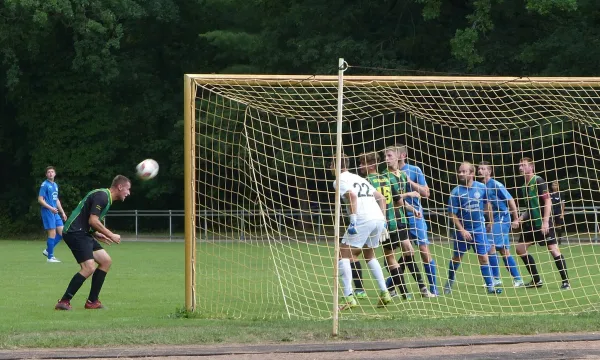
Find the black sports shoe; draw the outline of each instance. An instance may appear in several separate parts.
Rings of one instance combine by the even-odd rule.
[[[525,284],[525,287],[528,288],[541,288],[543,285],[543,281],[541,279],[537,282],[534,282],[533,280]]]
[[[560,288],[562,290],[570,290],[571,288],[570,284],[568,283],[570,282],[563,282]]]

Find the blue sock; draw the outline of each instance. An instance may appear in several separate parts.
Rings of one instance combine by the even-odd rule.
[[[508,269],[512,277],[516,280],[522,280],[520,273],[517,266],[516,262],[512,256],[513,255],[508,255],[507,257],[503,257],[503,260],[505,265]]]
[[[488,255],[489,263],[490,269],[491,267],[492,276],[496,279],[500,278],[499,264],[498,260],[497,253],[493,253],[495,254]]]
[[[489,290],[494,288],[491,274],[491,270],[489,264],[484,264],[486,265],[480,265],[481,272],[485,282],[488,289]]]
[[[430,287],[430,292],[437,295],[438,294],[437,289],[437,270],[436,265],[434,260],[432,259],[429,264],[429,269],[428,271],[425,267]]]
[[[393,282],[392,277],[388,277],[386,280],[386,286],[388,290],[388,291],[395,290],[394,287],[394,286]]]
[[[456,262],[452,260],[450,260],[449,264],[448,277],[448,281],[450,282],[454,282],[455,280],[456,271],[459,267],[461,263],[460,262]]]
[[[62,235],[59,234],[58,233],[54,239],[54,243],[53,244],[55,248],[57,244],[58,245],[59,242],[63,239]]]
[[[54,245],[54,239],[52,238],[47,238],[47,246],[46,250],[48,254],[47,256],[48,258],[49,259],[53,257]]]

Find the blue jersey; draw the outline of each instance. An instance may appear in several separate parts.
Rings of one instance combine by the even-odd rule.
[[[508,219],[510,220],[508,204],[508,200],[512,200],[513,198],[502,183],[499,182],[494,179],[490,179],[486,184],[487,192],[487,201],[491,204],[493,212],[493,218],[494,222],[499,222],[503,219]]]
[[[451,213],[456,214],[461,221],[466,231],[473,232],[484,233],[485,231],[484,204],[487,198],[486,189],[485,185],[475,180],[470,187],[460,185],[454,188],[450,195],[448,210]]]
[[[58,193],[58,186],[55,182],[51,182],[46,179],[42,184],[40,189],[39,194],[49,206],[56,208],[57,207]],[[42,210],[49,210],[42,206]]]
[[[400,170],[404,171],[407,175],[410,180],[422,186],[427,186],[426,180],[424,175],[422,171],[418,166],[407,164],[405,164]],[[417,212],[421,210],[420,198],[412,197],[408,197],[403,200],[407,203],[413,206]],[[408,182],[406,185],[406,192],[415,191]],[[414,215],[412,211],[407,211],[407,215],[412,218]]]

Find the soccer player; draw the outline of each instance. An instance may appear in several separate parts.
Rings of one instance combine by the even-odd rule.
[[[522,287],[524,284],[515,261],[510,252],[510,242],[509,233],[512,226],[516,230],[519,226],[519,216],[517,207],[513,198],[502,183],[492,178],[493,172],[493,167],[488,161],[481,161],[478,167],[478,173],[486,187],[487,191],[487,205],[491,210],[490,218],[492,225],[487,227],[491,248],[488,254],[495,286],[501,285],[497,253],[496,249],[501,255],[505,266],[514,279],[513,283],[514,287]],[[513,221],[511,223],[511,213]]]
[[[85,309],[99,309],[104,308],[99,299],[99,294],[112,262],[111,256],[100,245],[99,241],[109,245],[120,243],[120,235],[114,233],[104,226],[102,221],[115,200],[124,201],[130,193],[131,183],[127,177],[118,174],[113,180],[110,188],[95,189],[86,194],[72,213],[65,224],[64,241],[70,249],[80,267],[80,271],[73,276],[64,294],[55,307],[56,310],[71,310],[70,302],[87,278],[92,277],[92,281],[88,299],[85,304]]]
[[[519,220],[524,223],[523,230],[516,249],[518,254],[524,263],[528,271],[532,276],[532,281],[524,285],[528,288],[538,288],[543,286],[543,281],[539,275],[535,261],[532,255],[528,253],[528,249],[534,242],[541,246],[546,246],[548,250],[553,257],[557,268],[562,279],[561,290],[566,290],[570,289],[566,262],[558,247],[553,227],[551,215],[552,209],[552,205],[547,185],[543,178],[535,174],[534,163],[531,158],[525,157],[520,160],[519,166],[519,170],[525,179],[525,184],[523,188],[523,196],[526,200],[528,209],[521,214]]]
[[[565,204],[561,197],[559,189],[559,184],[557,180],[552,183],[552,192],[550,195],[552,203],[552,209],[553,219],[555,227],[555,234],[559,245],[561,244],[561,240],[564,232],[564,214]]]
[[[478,256],[481,273],[483,277],[489,294],[497,294],[502,293],[502,288],[495,288],[492,277],[487,253],[490,249],[485,226],[484,205],[487,198],[487,193],[485,185],[474,180],[475,174],[475,166],[468,162],[462,162],[458,170],[459,185],[452,190],[449,199],[448,211],[455,227],[454,253],[449,265],[448,280],[444,287],[444,294],[450,294],[455,281],[456,271],[460,265],[463,255],[469,248],[473,248]]]
[[[357,306],[357,301],[353,294],[352,281],[351,259],[356,257],[362,252],[364,258],[380,290],[378,308],[389,304],[392,300],[386,286],[381,266],[376,258],[374,249],[379,246],[380,237],[386,226],[386,222],[384,217],[386,205],[384,196],[380,193],[366,180],[358,175],[349,172],[349,159],[343,154],[341,161],[341,170],[339,178],[333,183],[334,189],[339,185],[339,195],[346,204],[350,222],[349,226],[341,241],[340,248],[339,273],[342,280],[344,299],[340,310],[350,309]],[[335,174],[336,169],[335,161],[331,161],[330,170]]]
[[[410,197],[405,198],[406,203],[422,214],[423,213],[420,198],[426,198],[430,196],[430,191],[425,179],[424,175],[421,169],[417,166],[406,163],[407,155],[407,148],[403,145],[398,145],[389,147],[384,150],[386,162],[389,171],[394,172],[399,169],[407,175],[407,180],[406,191],[411,192],[416,191],[421,197]],[[415,241],[419,248],[425,271],[430,286],[429,291],[436,296],[438,295],[437,284],[437,271],[435,262],[432,257],[429,248],[429,243],[427,232],[427,224],[423,217],[417,217],[415,213],[407,209],[407,215],[409,227],[409,236]]]
[[[41,185],[38,196],[38,202],[41,206],[41,215],[44,228],[47,233],[47,247],[43,250],[42,254],[47,257],[47,262],[52,263],[61,263],[54,255],[54,250],[56,246],[62,238],[63,222],[67,220],[66,215],[62,207],[58,194],[58,186],[55,181],[56,171],[53,166],[48,166],[45,171],[46,179]]]

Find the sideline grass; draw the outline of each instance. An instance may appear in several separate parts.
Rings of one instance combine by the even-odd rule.
[[[560,332],[597,331],[600,318],[598,311],[592,311],[579,315],[555,315],[480,317],[461,317],[430,320],[412,317],[399,317],[394,319],[342,320],[338,339],[331,338],[331,321],[204,319],[202,314],[186,318],[180,310],[183,304],[183,243],[125,243],[107,248],[113,259],[113,268],[107,279],[100,299],[110,308],[106,311],[87,311],[82,308],[90,287],[88,281],[72,302],[75,311],[67,312],[54,311],[53,306],[78,268],[64,244],[59,245],[55,254],[65,262],[58,264],[47,264],[41,254],[44,245],[43,241],[0,241],[0,249],[3,259],[0,269],[0,348],[5,349],[32,347],[76,347],[163,344],[193,344],[326,341],[345,340],[379,340],[411,337],[486,334],[526,334]]]

